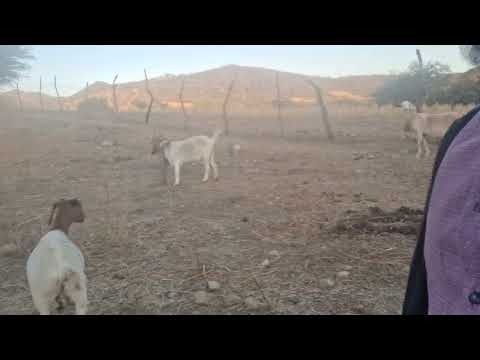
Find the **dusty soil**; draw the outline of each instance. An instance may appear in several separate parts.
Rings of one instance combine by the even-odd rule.
[[[201,183],[203,172],[201,164],[185,165],[182,172],[182,185],[176,188],[162,184],[160,158],[150,156],[150,137],[156,130],[175,139],[184,137],[182,116],[175,114],[154,114],[151,124],[145,125],[141,114],[83,116],[79,113],[50,113],[0,114],[0,246],[15,243],[22,249],[0,257],[0,314],[35,314],[26,281],[25,265],[28,254],[45,231],[51,204],[60,197],[80,197],[87,215],[86,223],[72,226],[71,237],[82,250],[87,262],[88,291],[91,314],[398,314],[401,308],[409,263],[420,221],[433,159],[415,160],[415,142],[401,140],[402,114],[384,112],[343,116],[332,114],[336,140],[328,143],[316,113],[287,114],[287,138],[279,138],[274,117],[231,116],[231,137],[220,137],[216,152],[221,180]],[[196,114],[190,127],[191,134],[209,133],[221,123],[219,117]],[[233,143],[242,146],[237,158],[231,156],[229,148]],[[218,281],[220,289],[207,292],[207,281]],[[114,146],[101,146],[107,140]]]

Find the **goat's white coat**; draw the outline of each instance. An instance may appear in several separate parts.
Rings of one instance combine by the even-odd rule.
[[[412,112],[416,112],[416,108],[415,105],[408,101],[404,101],[401,103],[401,107],[403,111]]]
[[[35,306],[41,315],[48,315],[50,312],[50,307],[53,301],[59,296],[64,295],[75,304],[77,314],[82,315],[86,314],[88,305],[86,285],[86,277],[84,273],[85,263],[84,258],[79,248],[74,244],[70,240],[64,232],[60,230],[53,230],[43,236],[29,257],[27,263],[27,277],[33,300]]]
[[[404,129],[404,137],[408,137],[407,133],[412,132],[416,134],[417,144],[417,152],[416,157],[420,159],[422,152],[422,145],[424,149],[426,157],[430,157],[430,151],[425,136],[427,135],[434,138],[441,139],[455,120],[460,118],[461,114],[454,112],[448,112],[446,113],[438,113],[434,114],[424,113],[416,113],[414,117],[407,120]]]
[[[204,165],[204,176],[202,181],[204,182],[208,181],[210,172],[210,167],[212,167],[215,179],[218,179],[218,167],[214,158],[214,150],[216,142],[222,131],[217,129],[212,137],[202,135],[198,136],[193,136],[184,140],[172,141],[164,140],[158,144],[164,158],[164,165],[171,165],[174,169],[175,182],[174,185],[179,185],[180,181],[180,171],[183,164],[197,161],[201,161]],[[167,166],[164,167],[164,182],[166,182],[166,174]]]

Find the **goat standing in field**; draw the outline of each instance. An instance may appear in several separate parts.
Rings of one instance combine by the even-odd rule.
[[[59,309],[63,309],[65,299],[75,305],[77,315],[86,315],[88,303],[87,297],[86,280],[84,269],[85,264],[83,255],[76,245],[68,237],[68,232],[72,223],[83,223],[85,218],[81,202],[77,199],[66,200],[62,199],[54,204],[50,215],[49,222],[51,229],[47,234],[43,236],[29,257],[27,263],[27,278],[35,307],[41,315],[50,315],[50,304],[55,301]]]
[[[403,101],[400,105],[402,110],[408,112],[416,112],[416,108],[415,105],[408,101]]]
[[[443,137],[453,122],[461,117],[461,114],[454,112],[449,112],[447,113],[439,113],[435,114],[421,113],[416,113],[414,117],[407,120],[403,129],[404,138],[409,137],[409,133],[416,134],[417,144],[417,152],[416,157],[420,160],[422,153],[422,149],[424,149],[426,158],[430,156],[430,150],[426,140],[426,136],[439,139]]]
[[[163,172],[163,183],[167,185],[167,170],[169,166],[174,167],[175,186],[180,185],[180,174],[181,166],[185,163],[198,161],[202,161],[204,165],[204,173],[203,182],[209,181],[210,167],[212,167],[215,180],[218,180],[218,167],[215,161],[214,156],[215,145],[222,131],[216,129],[212,137],[204,136],[195,136],[182,140],[176,141],[172,141],[160,136],[155,136],[152,140],[152,155],[158,153],[162,154],[164,167]]]

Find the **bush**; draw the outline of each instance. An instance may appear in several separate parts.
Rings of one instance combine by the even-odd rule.
[[[132,103],[137,109],[141,110],[145,110],[148,106],[148,105],[145,101],[141,100],[136,100]]]
[[[90,98],[81,102],[78,106],[78,111],[83,112],[91,113],[108,112],[112,112],[113,110],[109,106],[106,100],[107,99],[99,98]]]

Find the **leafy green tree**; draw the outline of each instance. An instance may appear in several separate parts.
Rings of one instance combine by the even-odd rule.
[[[30,69],[29,60],[33,60],[34,58],[29,47],[18,45],[0,45],[0,85],[9,85],[19,80],[24,72]]]
[[[392,80],[388,81],[380,88],[376,91],[374,95],[377,105],[381,106],[389,104],[397,106],[403,101],[408,101],[416,105],[418,110],[427,99],[429,94],[436,89],[447,84],[450,71],[449,66],[438,62],[430,62],[421,68],[417,62],[413,62],[406,71],[400,74]]]

